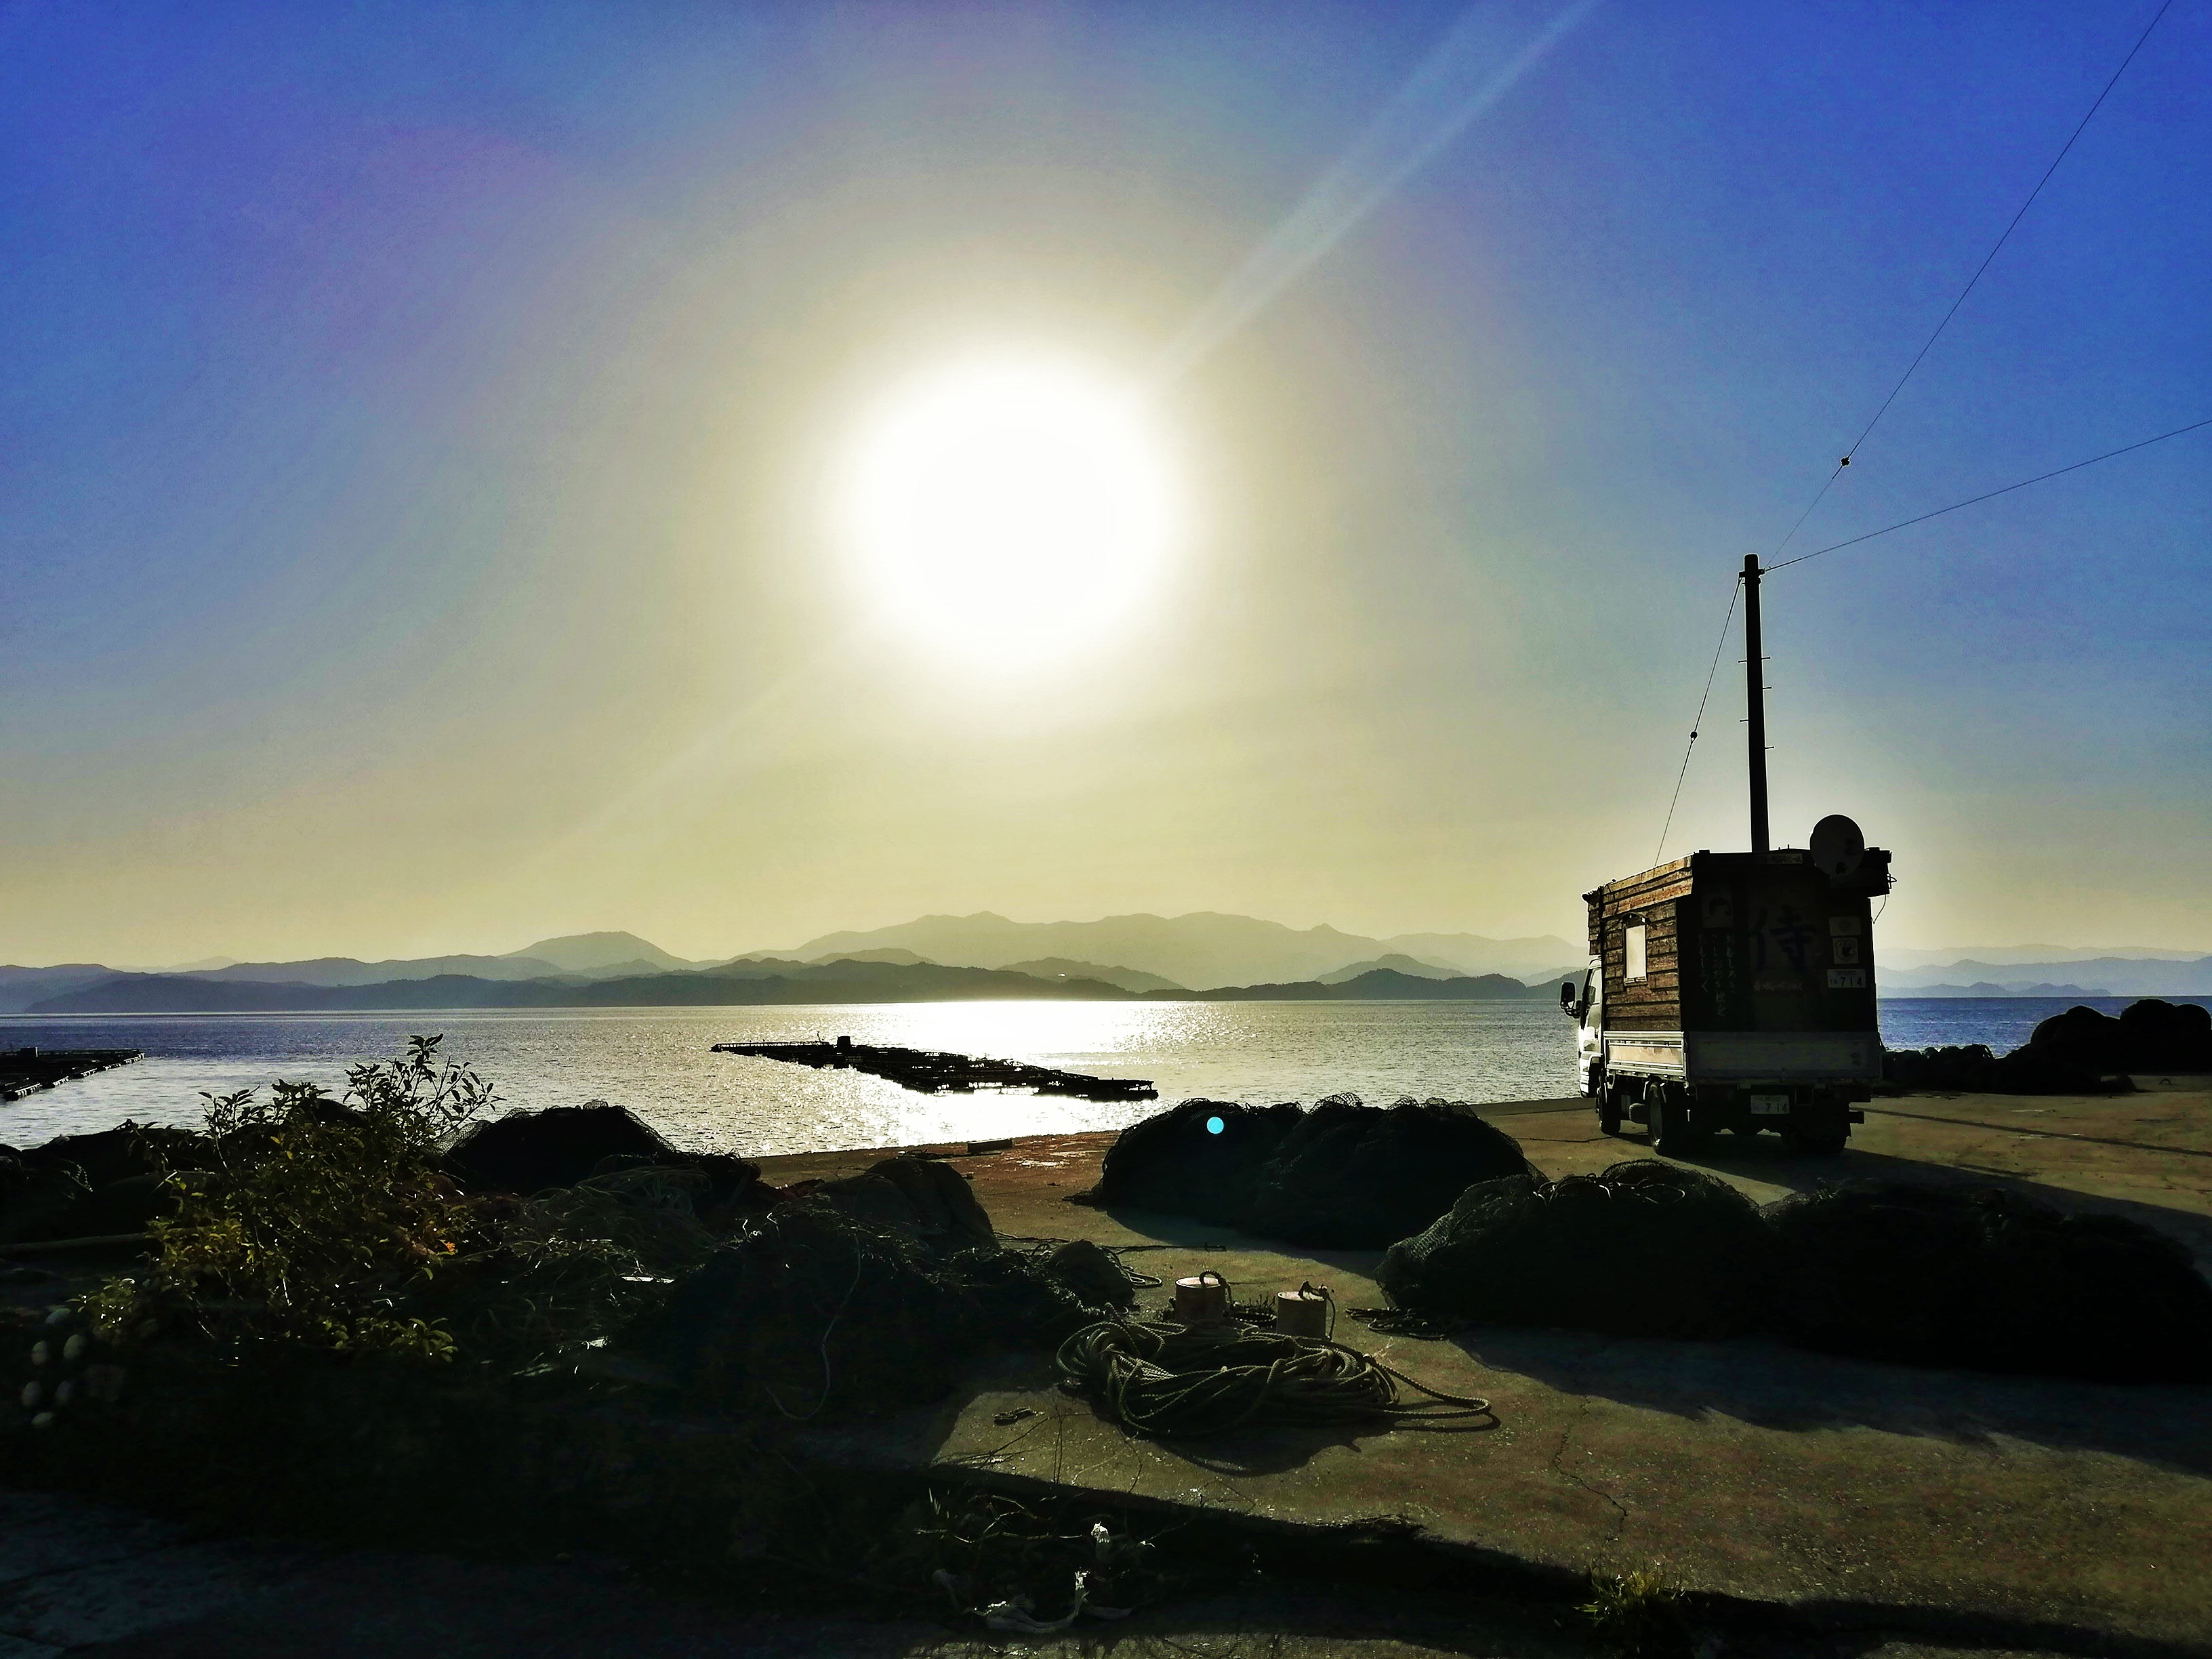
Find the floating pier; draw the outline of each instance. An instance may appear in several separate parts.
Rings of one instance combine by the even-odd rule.
[[[14,1049],[0,1049],[0,1103],[11,1102],[26,1094],[143,1059],[143,1051],[123,1049],[55,1050],[28,1047]]]
[[[890,1079],[921,1093],[971,1092],[980,1089],[1030,1089],[1041,1094],[1073,1096],[1097,1101],[1158,1099],[1158,1089],[1150,1081],[1095,1077],[1012,1061],[897,1047],[855,1044],[847,1036],[835,1041],[714,1044],[712,1051],[773,1060],[820,1068],[850,1068]]]

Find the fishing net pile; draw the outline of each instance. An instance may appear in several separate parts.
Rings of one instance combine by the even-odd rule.
[[[2133,1382],[2212,1380],[2212,1290],[2180,1243],[2150,1228],[2118,1217],[2066,1213],[1996,1188],[1956,1188],[1889,1182],[1850,1182],[1791,1196],[1769,1207],[1765,1217],[1775,1246],[1770,1322],[1777,1334],[1813,1349],[1919,1364]]]
[[[1917,1364],[2126,1382],[2212,1381],[2212,1289],[2180,1243],[2150,1227],[2116,1216],[2068,1213],[1999,1188],[1856,1182],[1793,1195],[1762,1210],[1723,1181],[1655,1159],[1551,1182],[1518,1176],[1474,1186],[1430,1229],[1391,1248],[1376,1274],[1394,1307],[1377,1317],[1413,1328],[1467,1323],[1585,1328],[1619,1335],[1719,1338],[1765,1331],[1814,1350]]]
[[[1615,1164],[1600,1174],[1550,1181],[1520,1174],[1471,1186],[1434,1224],[1389,1249],[1376,1277],[1399,1309],[1479,1322],[1584,1328],[1622,1335],[1710,1338],[1741,1334],[1758,1322],[1770,1236],[1756,1206],[1734,1188],[1713,1177],[1656,1159]]]
[[[161,1156],[179,1167],[192,1166],[204,1153],[204,1138],[191,1131],[126,1123],[93,1133],[59,1137],[22,1152],[0,1146],[0,1244],[139,1232],[173,1206],[162,1188]]]
[[[2039,1022],[2027,1043],[2000,1057],[1983,1045],[1891,1050],[1885,1056],[1886,1080],[1909,1089],[2032,1094],[2094,1094],[2125,1089],[2128,1073],[2212,1073],[2212,1013],[2201,1005],[2144,998],[2115,1017],[2081,1005]]]
[[[496,1203],[497,1246],[445,1273],[441,1309],[472,1352],[544,1370],[580,1362],[603,1374],[673,1386],[695,1410],[808,1419],[890,1408],[939,1397],[953,1387],[981,1347],[999,1344],[1050,1346],[1133,1295],[1127,1276],[1104,1250],[1024,1253],[1001,1249],[988,1214],[961,1174],[939,1160],[895,1156],[854,1176],[770,1188],[744,1160],[676,1152],[620,1109],[598,1106],[503,1119],[461,1146],[474,1179],[514,1186],[570,1172],[589,1155],[600,1154],[583,1178]]]
[[[1084,1198],[1092,1203],[1183,1215],[1298,1243],[1330,1248],[1382,1248],[1422,1230],[1448,1210],[1470,1184],[1530,1172],[1518,1143],[1462,1103],[1402,1099],[1387,1109],[1370,1107],[1349,1094],[1329,1097],[1307,1110],[1290,1103],[1261,1108],[1200,1099],[1188,1100],[1124,1130],[1104,1157],[1099,1182]]]
[[[693,1407],[738,1414],[760,1410],[802,1419],[889,1408],[942,1397],[972,1364],[976,1348],[991,1345],[1050,1346],[1109,1313],[1041,1260],[945,1231],[927,1232],[879,1215],[871,1219],[820,1191],[776,1206],[679,1280],[657,1322],[636,1338],[635,1348],[665,1366]],[[957,1183],[961,1177],[940,1165],[928,1165]]]

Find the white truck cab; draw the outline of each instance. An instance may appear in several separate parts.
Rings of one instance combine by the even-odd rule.
[[[1590,957],[1580,982],[1568,981],[1561,984],[1560,1006],[1577,1020],[1577,1085],[1584,1097],[1595,1096],[1594,1073],[1601,1074],[1604,1060],[1603,1018],[1603,976],[1601,959]]]

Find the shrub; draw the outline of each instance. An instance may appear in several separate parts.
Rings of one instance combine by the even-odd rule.
[[[316,1085],[278,1082],[264,1103],[250,1089],[220,1097],[207,1094],[206,1134],[192,1148],[203,1167],[177,1168],[174,1148],[155,1146],[155,1158],[176,1200],[175,1213],[151,1226],[156,1263],[145,1294],[112,1284],[97,1296],[100,1317],[117,1323],[149,1300],[176,1306],[212,1335],[232,1340],[284,1340],[338,1352],[379,1352],[438,1360],[453,1357],[453,1340],[443,1326],[406,1315],[402,1299],[459,1250],[471,1230],[472,1206],[441,1169],[441,1141],[495,1097],[475,1072],[439,1060],[440,1037],[414,1036],[404,1058],[352,1067],[343,1097],[333,1098]]]

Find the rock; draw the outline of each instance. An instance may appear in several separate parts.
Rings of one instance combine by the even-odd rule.
[[[591,1175],[601,1161],[622,1156],[670,1163],[682,1157],[664,1138],[626,1109],[595,1100],[579,1107],[560,1107],[514,1113],[468,1127],[445,1154],[445,1169],[466,1188],[479,1192],[507,1192],[525,1195],[552,1188],[571,1186]]]

